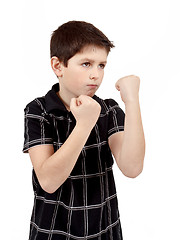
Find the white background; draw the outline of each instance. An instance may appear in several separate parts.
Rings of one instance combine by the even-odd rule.
[[[70,20],[82,20],[90,22],[103,31],[116,46],[110,53],[103,84],[96,94],[103,98],[114,98],[124,110],[124,104],[114,86],[119,77],[134,74],[141,78],[140,93],[140,103],[146,142],[146,153],[143,173],[135,179],[130,179],[124,176],[114,163],[114,170],[119,202],[119,207],[124,238],[126,240],[180,240],[179,224],[180,206],[180,196],[179,192],[180,184],[180,155],[179,150],[180,136],[180,117],[179,110],[180,96],[179,92],[180,70],[180,18],[178,0],[154,0],[148,1],[144,0],[78,1],[57,1],[53,0],[9,1],[0,2],[0,27],[1,34],[0,41],[0,74],[1,78],[0,105],[1,114],[0,131],[1,148],[0,175],[1,190],[0,195],[0,213],[1,239],[28,239],[30,217],[33,203],[33,192],[31,182],[31,172],[32,168],[28,154],[22,154],[24,123],[24,108],[27,103],[37,97],[44,95],[57,80],[50,67],[49,44],[51,33],[60,25]]]

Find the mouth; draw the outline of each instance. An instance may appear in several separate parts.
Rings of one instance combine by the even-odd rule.
[[[87,86],[91,88],[97,88],[99,86],[96,84],[88,84]]]

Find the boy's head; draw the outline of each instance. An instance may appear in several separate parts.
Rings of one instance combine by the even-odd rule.
[[[53,33],[51,38],[50,47],[50,52],[51,58],[55,56],[58,58],[61,63],[62,63],[66,68],[68,64],[68,60],[74,56],[76,54],[82,51],[86,46],[91,45],[92,45],[106,49],[107,53],[107,54],[111,51],[109,50],[115,46],[112,43],[101,31],[91,24],[83,21],[71,21],[62,25],[56,30]]]

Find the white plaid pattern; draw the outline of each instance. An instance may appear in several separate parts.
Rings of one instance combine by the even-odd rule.
[[[108,143],[108,137],[114,133],[124,130],[124,112],[113,99],[102,100],[96,96],[92,97],[101,104],[101,113],[97,122],[80,154],[75,166],[67,180],[63,183],[55,193],[51,194],[46,193],[40,186],[34,170],[33,171],[34,205],[32,214],[29,240],[70,240],[75,239],[79,240],[83,239],[102,240],[122,240],[121,226],[119,216],[117,197],[112,168],[113,160]],[[27,152],[29,148],[39,145],[46,144],[52,144],[55,152],[59,149],[68,137],[75,125],[75,119],[71,112],[68,112],[56,94],[59,89],[59,85],[57,83],[44,97],[36,99],[27,105],[25,109],[25,138],[23,151]]]

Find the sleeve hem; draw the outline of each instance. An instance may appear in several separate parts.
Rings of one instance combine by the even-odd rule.
[[[109,130],[108,133],[108,138],[112,135],[119,132],[124,131],[124,126],[118,126],[118,129],[117,127]]]
[[[40,141],[38,143],[37,139],[36,142],[33,143],[33,142],[26,143],[24,146],[22,151],[24,152],[22,153],[28,153],[28,150],[33,147],[41,145],[52,145],[54,144],[50,141],[42,141],[44,142]]]

